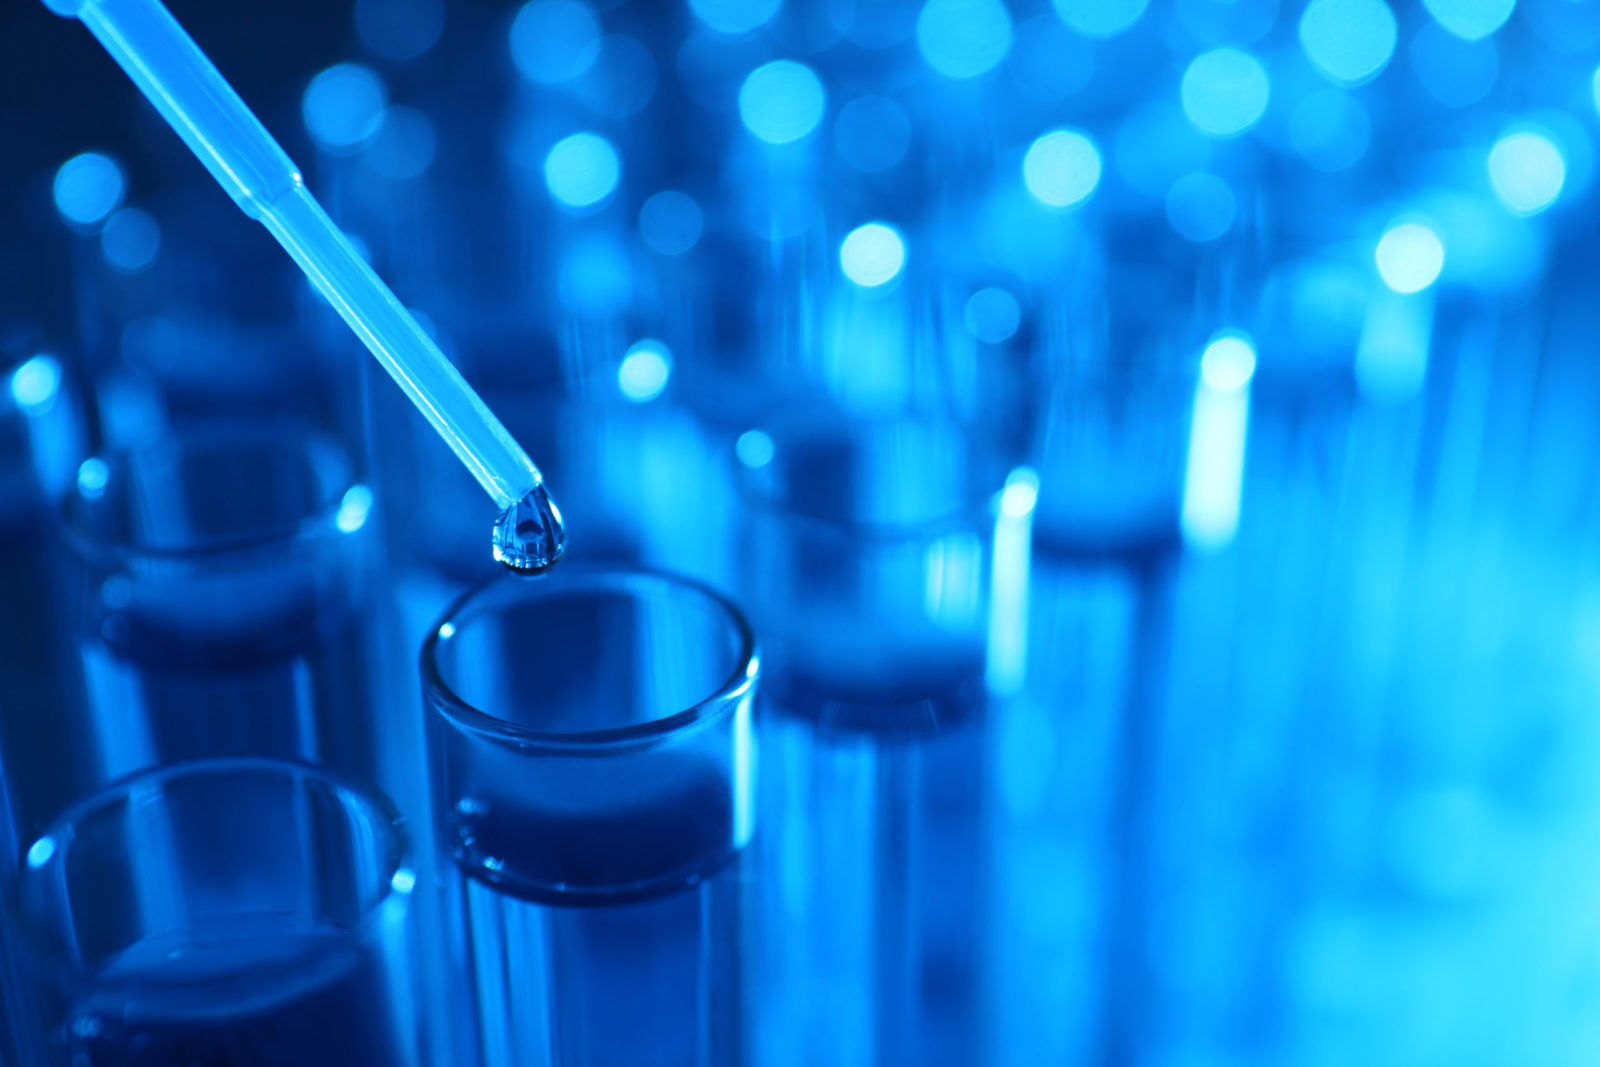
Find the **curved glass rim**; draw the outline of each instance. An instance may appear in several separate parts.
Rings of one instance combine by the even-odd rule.
[[[948,529],[985,525],[992,519],[997,495],[1002,492],[1013,465],[1006,462],[999,449],[977,441],[985,456],[993,460],[994,485],[965,497],[954,504],[915,521],[899,522],[861,521],[806,512],[789,505],[782,496],[763,490],[757,483],[759,468],[748,467],[730,448],[729,461],[733,466],[735,487],[742,502],[751,509],[833,537],[872,544],[915,541]],[[955,417],[915,411],[882,414],[854,414],[839,412],[840,422],[834,425],[877,427],[905,423],[948,426],[964,439],[980,435],[979,427]],[[768,432],[768,428],[795,424],[796,420],[791,409],[756,420],[748,429]]]
[[[680,575],[648,569],[615,569],[566,565],[555,573],[529,578],[501,574],[459,595],[428,633],[418,654],[423,689],[439,712],[461,728],[490,739],[567,754],[605,754],[607,750],[653,741],[732,711],[753,689],[759,674],[760,658],[755,635],[743,613],[732,601],[705,583]],[[690,593],[703,599],[724,614],[738,641],[732,672],[710,694],[688,707],[645,722],[598,730],[554,732],[540,730],[503,719],[468,703],[445,681],[438,662],[439,648],[477,618],[495,610],[505,601],[539,600],[572,592],[620,591],[638,597],[646,585],[675,594]]]
[[[334,490],[300,518],[277,527],[245,535],[198,540],[192,545],[177,547],[150,546],[105,539],[84,529],[74,512],[84,499],[75,481],[56,507],[67,540],[84,556],[99,559],[170,561],[197,560],[246,552],[270,546],[290,544],[314,537],[335,523],[345,494],[358,483],[352,462],[336,438],[311,427],[283,421],[240,426],[219,422],[182,429],[159,438],[94,454],[90,458],[100,460],[113,469],[126,469],[131,457],[161,449],[204,443],[278,440],[290,444],[314,469],[330,458],[339,465]]]
[[[412,844],[399,809],[387,794],[323,765],[287,758],[240,756],[189,760],[143,768],[107,782],[88,795],[72,803],[31,840],[10,880],[6,895],[17,916],[25,918],[28,914],[21,897],[24,886],[54,869],[77,836],[76,827],[93,814],[123,799],[140,786],[163,784],[179,779],[208,776],[224,780],[239,772],[259,771],[294,778],[303,789],[305,781],[317,781],[356,799],[376,816],[375,823],[387,830],[386,862],[379,867],[374,896],[361,908],[360,921],[352,930],[358,930],[398,891],[394,883],[395,875],[410,865]],[[68,965],[31,922],[20,923],[30,949],[75,973],[82,973],[82,967]],[[44,862],[33,864],[26,857],[39,842],[52,838],[59,842]]]

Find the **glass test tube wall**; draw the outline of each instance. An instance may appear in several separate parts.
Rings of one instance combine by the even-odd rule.
[[[384,761],[406,732],[378,730],[369,659],[377,561],[374,530],[366,528],[371,492],[353,480],[350,462],[334,441],[288,422],[262,425],[221,423],[85,462],[63,510],[79,583],[77,642],[87,693],[89,729],[83,739],[102,781],[145,767],[209,756],[275,755],[325,762],[370,783],[387,781]]]
[[[70,654],[70,622],[59,594],[65,560],[51,520],[52,497],[59,491],[60,472],[76,464],[83,441],[75,387],[54,355],[38,353],[21,360],[7,358],[0,393],[0,551],[7,563],[0,571],[0,603],[6,606],[0,627],[0,667],[0,881],[9,884],[27,842],[95,780],[75,740],[82,727],[82,686]],[[33,1057],[30,995],[17,973],[13,938],[0,939],[0,1063],[25,1064]],[[34,780],[34,788],[22,790],[13,787],[31,766],[48,765],[53,773]]]
[[[534,584],[505,580],[482,586],[455,604],[423,646],[422,685],[427,708],[437,838],[451,860],[442,872],[463,1050],[488,1067],[650,1062],[738,1066],[748,1062],[754,1025],[744,1005],[754,990],[749,969],[752,866],[747,847],[756,828],[756,767],[751,708],[760,671],[753,636],[736,608],[697,584],[649,573],[569,570]]]
[[[806,417],[770,420],[741,437],[738,455],[745,522],[740,589],[768,646],[763,728],[761,968],[756,986],[765,1015],[760,1032],[763,1063],[977,1062],[983,1055],[987,829],[990,635],[998,629],[1014,642],[1022,623],[1005,612],[1020,606],[992,599],[997,498],[1007,474],[998,459],[968,449],[960,426],[935,419],[846,420],[821,405],[797,405]]]
[[[0,379],[7,386],[0,395],[0,536],[6,565],[1,600],[8,606],[0,665],[0,693],[4,693],[4,714],[0,716],[0,754],[7,781],[4,834],[14,845],[28,841],[95,779],[76,739],[82,728],[82,687],[67,638],[71,628],[69,602],[60,595],[67,559],[52,513],[61,488],[60,472],[75,466],[83,448],[74,384],[55,357],[42,352],[11,363]],[[19,777],[41,762],[51,768],[28,789],[14,787]],[[1,864],[13,862],[19,854],[13,847]]]
[[[299,763],[236,759],[181,763],[141,773],[81,802],[28,847],[24,868],[9,889],[24,930],[17,948],[40,999],[45,1026],[39,1064],[103,1067],[207,1061],[408,1067],[419,1063],[408,902],[415,881],[398,815],[385,799],[340,776]]]

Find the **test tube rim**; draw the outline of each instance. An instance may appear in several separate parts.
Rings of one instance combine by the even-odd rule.
[[[141,768],[111,780],[67,806],[29,844],[29,850],[40,841],[51,838],[59,842],[49,859],[37,866],[23,861],[8,879],[4,894],[6,906],[19,920],[22,945],[42,971],[59,979],[80,980],[94,971],[63,954],[44,937],[42,930],[26,919],[29,913],[23,898],[28,886],[39,877],[61,881],[56,872],[77,836],[75,826],[105,806],[127,798],[132,789],[190,776],[207,775],[223,778],[242,772],[292,773],[301,787],[307,779],[313,779],[341,798],[353,798],[373,816],[373,825],[383,828],[388,844],[383,863],[376,870],[375,894],[363,905],[358,922],[342,932],[355,939],[380,918],[379,912],[397,891],[393,877],[411,862],[414,845],[398,806],[385,792],[325,765],[284,757],[236,756],[187,760]]]
[[[759,471],[770,467],[770,463],[753,469],[739,459],[730,448],[727,461],[732,464],[734,489],[747,512],[770,518],[843,542],[881,547],[899,543],[912,544],[987,524],[995,517],[1006,478],[1021,460],[1009,462],[1001,450],[979,440],[984,431],[981,426],[954,416],[915,410],[864,414],[838,413],[841,419],[820,423],[815,413],[806,414],[786,405],[755,421],[749,428],[762,431],[776,442],[780,439],[768,427],[800,425],[801,421],[818,425],[879,426],[908,422],[949,427],[975,448],[966,454],[980,453],[992,469],[984,473],[995,484],[963,498],[958,504],[913,521],[886,522],[857,520],[833,515],[824,516],[795,508],[780,494],[768,492],[758,484]]]
[[[647,746],[731,713],[754,692],[761,668],[758,640],[745,614],[732,600],[704,582],[660,569],[565,566],[559,571],[535,577],[498,575],[460,594],[428,632],[418,656],[422,685],[431,705],[455,726],[495,743],[530,752],[550,752],[570,756],[610,757],[622,751]],[[474,619],[470,606],[491,610],[499,602],[489,598],[536,599],[574,589],[590,591],[619,590],[631,593],[643,582],[680,594],[688,592],[705,599],[726,617],[737,639],[733,671],[708,695],[684,709],[645,722],[604,729],[561,733],[538,730],[485,712],[459,696],[444,678],[437,659],[440,647]],[[440,636],[447,625],[454,627],[450,635]]]
[[[76,483],[71,484],[56,508],[65,539],[82,557],[99,561],[113,559],[120,563],[201,561],[242,555],[321,537],[335,524],[345,493],[364,482],[357,478],[351,456],[334,436],[312,427],[289,422],[267,422],[241,425],[217,422],[183,427],[155,438],[98,451],[88,458],[101,461],[112,469],[125,468],[133,454],[204,442],[262,440],[276,436],[294,436],[308,463],[320,473],[326,469],[328,485],[336,486],[316,506],[292,522],[242,535],[197,540],[192,544],[177,546],[138,544],[126,540],[106,538],[85,529],[76,512],[87,505]]]

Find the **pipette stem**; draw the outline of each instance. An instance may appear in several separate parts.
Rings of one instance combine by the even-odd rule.
[[[511,507],[543,482],[537,467],[306,189],[297,167],[159,0],[44,0],[55,12],[81,20],[246,214],[262,223],[369,349],[501,509]]]
[[[264,209],[259,220],[293,258],[502,510],[515,504],[542,481],[541,474],[517,442],[331,220],[307,189],[297,183],[292,191]]]

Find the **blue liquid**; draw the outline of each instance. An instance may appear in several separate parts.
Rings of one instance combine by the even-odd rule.
[[[299,758],[326,764],[366,781],[378,784],[377,734],[363,626],[345,604],[309,598],[292,599],[251,626],[210,633],[188,620],[180,627],[165,619],[128,611],[102,617],[99,635],[84,642],[81,649],[102,776],[109,779],[145,766],[196,758],[245,755]]]
[[[53,1041],[61,1062],[78,1067],[251,1067],[273,1065],[304,1067],[403,1067],[414,1062],[405,1033],[392,1008],[392,992],[380,952],[334,933],[262,930],[172,955],[178,943],[151,939],[126,952],[96,976],[96,990],[75,1006]]]
[[[493,557],[513,572],[536,575],[548,570],[560,560],[566,550],[565,531],[560,511],[550,497],[544,485],[540,482],[519,501],[504,510],[494,523],[492,537]]]
[[[978,1045],[987,846],[984,822],[986,709],[982,665],[956,661],[906,675],[917,684],[839,685],[776,671],[766,684],[761,813],[764,889],[761,919],[762,1062],[772,1064],[868,1064],[969,1065],[983,1061]]]
[[[456,829],[458,848],[448,876],[450,897],[471,932],[466,961],[474,988],[482,1058],[486,1067],[635,1065],[744,1065],[743,944],[746,862],[730,849],[728,789],[709,778],[645,809],[580,819],[500,807],[466,813]]]

